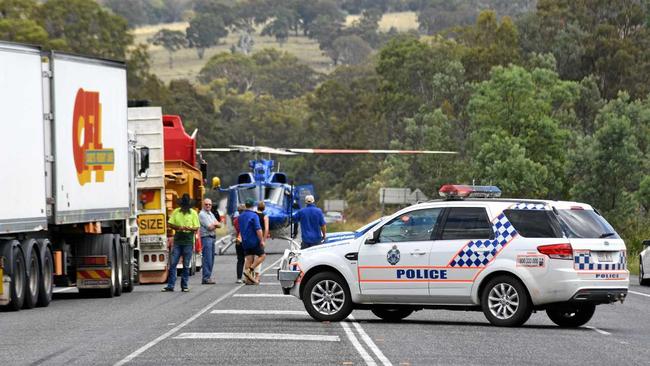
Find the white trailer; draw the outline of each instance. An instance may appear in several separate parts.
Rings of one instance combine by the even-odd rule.
[[[146,159],[142,159],[127,129],[126,69],[124,63],[53,52],[44,53],[38,48],[0,42],[0,106],[5,115],[5,122],[0,124],[0,135],[5,139],[0,146],[0,165],[4,171],[4,179],[0,180],[0,246],[0,304],[12,310],[49,305],[53,284],[76,286],[81,292],[100,292],[109,298],[133,289],[133,246],[137,233],[136,218],[135,171],[148,169]]]

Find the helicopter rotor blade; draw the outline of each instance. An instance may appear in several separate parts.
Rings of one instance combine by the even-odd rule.
[[[296,153],[315,154],[459,154],[455,151],[444,151],[422,150],[372,150],[350,149],[311,149],[293,148],[289,148],[285,150]]]
[[[197,151],[200,152],[236,152],[240,151],[239,149],[229,148],[197,148]]]

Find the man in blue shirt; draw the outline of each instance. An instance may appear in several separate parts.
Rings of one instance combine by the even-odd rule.
[[[307,195],[305,198],[305,202],[307,206],[301,209],[294,214],[293,219],[300,224],[302,239],[301,249],[305,249],[318,244],[325,240],[326,232],[326,225],[323,213],[314,203],[315,200],[313,195]]]
[[[245,258],[244,271],[244,275],[247,284],[260,284],[255,276],[254,269],[264,261],[266,256],[264,249],[265,243],[261,226],[258,214],[253,210],[254,201],[248,198],[245,203],[245,210],[239,216],[238,220],[242,241],[242,247],[244,251]]]

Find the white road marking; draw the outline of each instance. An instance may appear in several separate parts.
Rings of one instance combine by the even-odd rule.
[[[74,289],[76,289],[76,287],[63,287],[61,288],[55,288],[53,289],[53,293],[60,293],[70,291]]]
[[[392,364],[385,356],[374,342],[363,329],[359,323],[355,319],[351,314],[348,318],[352,320],[352,323],[368,347],[369,347],[384,366],[392,366]]]
[[[642,296],[649,297],[650,297],[650,294],[648,294],[640,292],[628,290],[629,293],[631,293]]]
[[[266,274],[262,274],[263,277],[277,277],[277,273],[268,273]]]
[[[597,328],[592,326],[586,326],[586,328],[591,329],[595,331],[600,334],[605,335],[611,335],[611,333]]]
[[[290,297],[289,295],[279,294],[236,294],[232,296],[234,297],[238,297],[253,298],[259,298],[263,297],[274,298],[286,297]]]
[[[187,325],[212,308],[217,304],[225,299],[229,297],[245,285],[241,284],[225,294],[220,297],[180,324],[132,353],[123,359],[117,362],[114,366],[121,366],[132,360],[150,348],[161,342]],[[280,258],[272,265],[275,265],[280,262],[281,258]]]
[[[264,286],[278,286],[281,284],[278,282],[262,282],[260,283],[259,284],[259,285]]]
[[[292,334],[270,333],[183,333],[173,338],[174,339],[234,339],[257,340],[278,340],[301,341],[339,342],[340,342],[339,336],[314,335],[304,334]]]
[[[210,314],[220,314],[243,315],[293,315],[308,316],[308,313],[305,311],[303,311],[277,310],[213,310]]]
[[[350,328],[350,327],[346,321],[339,321],[344,330],[348,338],[351,342],[357,351],[366,363],[369,366],[376,366],[376,363],[363,347]]]

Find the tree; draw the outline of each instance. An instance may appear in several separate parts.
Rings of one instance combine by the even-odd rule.
[[[290,10],[282,8],[278,10],[277,14],[274,19],[265,26],[262,31],[260,35],[266,35],[275,37],[276,41],[282,46],[283,44],[287,42],[292,23],[293,23],[292,14]]]
[[[184,33],[180,31],[175,31],[167,29],[161,29],[151,38],[148,41],[155,45],[162,46],[168,51],[169,57],[169,68],[172,69],[173,67],[173,53],[187,46],[187,39]]]
[[[48,35],[44,28],[35,21],[38,4],[33,0],[0,0],[0,39],[9,41],[45,45],[48,43]]]
[[[252,57],[256,65],[257,80],[252,89],[258,94],[269,94],[278,99],[290,99],[302,96],[309,92],[314,90],[319,80],[319,75],[309,66],[301,63],[296,57],[288,53],[279,51],[272,49],[266,49],[255,53]]]
[[[330,56],[333,60],[335,65],[339,62],[345,65],[355,65],[364,62],[372,52],[372,49],[369,44],[360,37],[355,35],[348,36],[343,36],[334,40],[330,54]]]
[[[499,181],[501,172],[491,169],[489,162],[509,161],[509,159],[518,159],[520,166],[527,166],[539,173],[538,184],[531,188],[524,185],[532,178],[524,179],[518,183],[513,180],[512,192],[541,197],[561,198],[566,196],[568,188],[563,177],[567,160],[567,146],[571,140],[571,132],[561,126],[558,115],[564,115],[566,110],[572,110],[578,93],[576,83],[561,81],[556,73],[546,69],[537,69],[529,72],[518,66],[503,67],[497,66],[491,72],[490,79],[477,85],[467,107],[471,123],[470,148],[470,156],[485,157],[474,161],[473,168],[475,177],[484,181]],[[519,157],[508,155],[508,146],[519,145]],[[497,144],[507,144],[498,148],[492,146]]]
[[[218,44],[219,39],[227,36],[228,31],[222,18],[210,13],[199,14],[190,20],[190,24],[186,31],[186,36],[188,40],[188,46],[191,48],[196,48],[199,59],[203,59],[205,49]]]
[[[128,31],[128,24],[124,18],[111,14],[94,1],[80,0],[49,0],[41,5],[39,9],[39,24],[47,31],[51,41],[56,41],[67,46],[65,50],[73,52],[115,59],[125,59],[127,47],[133,42],[133,37]]]
[[[248,56],[238,53],[227,53],[223,52],[217,54],[210,58],[206,64],[199,73],[198,78],[203,84],[208,84],[217,79],[222,79],[227,81],[227,88],[232,90],[238,94],[244,93],[251,90],[255,82],[256,72],[256,66],[253,60]]]

